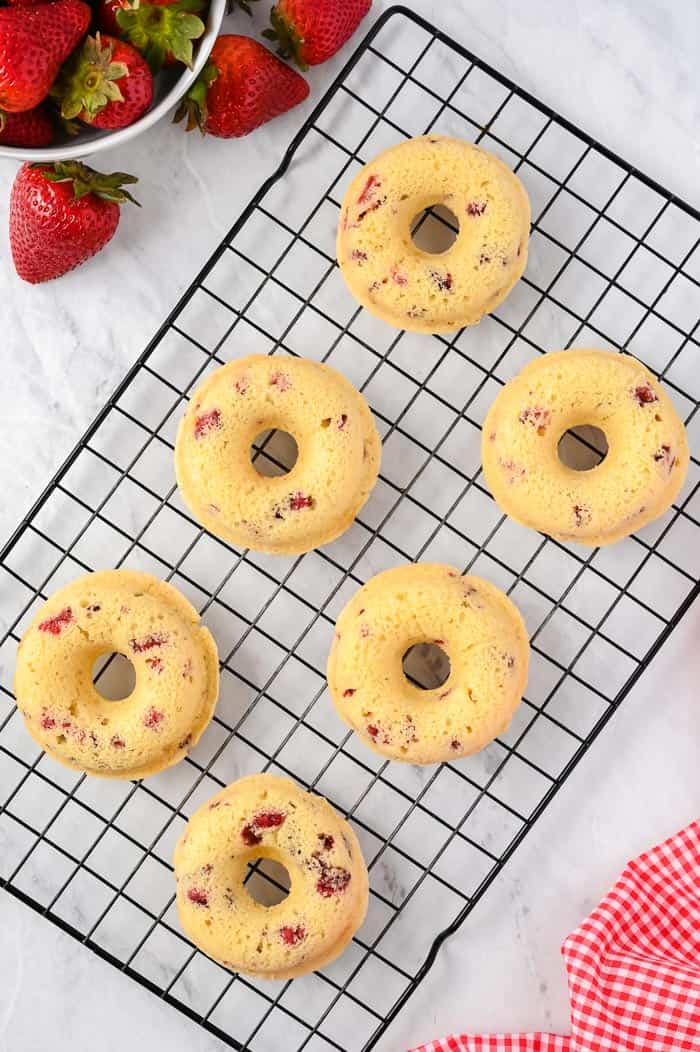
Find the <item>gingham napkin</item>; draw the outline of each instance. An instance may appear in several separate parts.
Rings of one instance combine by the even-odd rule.
[[[568,975],[571,1006],[571,1037],[544,1034],[475,1036],[455,1035],[421,1046],[412,1052],[697,1052],[700,1048],[700,821],[695,822],[674,836],[628,864],[617,883],[590,916],[565,940],[562,949]]]

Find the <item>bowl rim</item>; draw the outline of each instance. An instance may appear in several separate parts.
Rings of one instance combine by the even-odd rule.
[[[226,10],[227,0],[210,0],[205,32],[198,42],[192,68],[186,68],[165,96],[137,121],[128,126],[108,133],[92,140],[78,137],[73,144],[30,149],[4,145],[0,145],[0,157],[26,162],[58,161],[84,159],[104,150],[111,149],[129,141],[158,122],[186,93],[204,66],[218,37]]]

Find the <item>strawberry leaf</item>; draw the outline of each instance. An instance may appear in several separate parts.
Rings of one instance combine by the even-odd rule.
[[[75,120],[63,118],[60,114],[58,118],[64,133],[70,137],[74,137],[80,134],[81,128],[80,124]]]
[[[161,69],[167,56],[171,56],[191,68],[193,57],[193,41],[202,36],[205,30],[204,21],[193,11],[201,9],[201,0],[179,0],[168,6],[142,4],[133,8],[121,9],[117,12],[116,19],[123,36],[142,53],[154,74]]]
[[[174,124],[184,119],[187,132],[191,131],[198,126],[200,130],[205,135],[208,114],[207,95],[209,87],[219,77],[219,70],[212,61],[208,61],[188,92],[178,105],[173,120]]]
[[[119,172],[107,174],[101,173],[79,161],[65,161],[46,166],[42,163],[32,164],[33,168],[40,169],[44,178],[51,182],[72,182],[74,199],[78,200],[92,193],[101,198],[120,204],[128,201],[140,207],[139,202],[135,200],[129,191],[125,189],[123,184],[131,185],[139,182],[137,178],[127,173]]]
[[[103,46],[99,32],[95,37],[88,37],[81,48],[76,51],[64,66],[51,91],[52,96],[61,100],[61,117],[70,121],[78,116],[88,124],[111,102],[124,101],[118,82],[129,74],[125,63],[112,61],[113,46],[111,42]]]

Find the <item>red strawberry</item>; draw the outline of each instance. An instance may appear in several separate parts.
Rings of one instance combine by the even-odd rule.
[[[119,36],[120,32],[117,20],[117,13],[122,9],[129,9],[133,6],[131,0],[102,0],[96,10],[96,22],[99,30],[112,36]]]
[[[81,49],[74,54],[64,68],[56,86],[56,94],[61,98],[61,116],[69,121],[75,117],[97,128],[110,129],[125,127],[132,124],[142,116],[150,106],[153,96],[153,77],[146,61],[132,45],[109,36],[102,36],[98,33],[95,37],[88,37]]]
[[[216,40],[209,61],[192,88],[176,111],[175,121],[187,116],[187,131],[198,125],[202,131],[223,138],[238,137],[248,134],[260,125],[281,114],[305,99],[310,90],[306,81],[253,39],[237,35],[223,35]]]
[[[0,108],[7,112],[17,112],[32,109],[46,97],[61,65],[86,33],[91,16],[90,8],[80,0],[54,0],[56,1],[25,8],[15,7],[0,8]]]
[[[47,0],[8,0],[8,3],[12,6],[34,6],[34,5],[47,2]]]
[[[140,51],[153,71],[157,72],[164,65],[171,65],[178,60],[191,68],[193,55],[192,42],[204,34],[205,24],[197,15],[205,6],[204,0],[151,0],[147,3],[141,3],[137,0],[104,0],[99,11],[100,28],[107,32],[125,39]]]
[[[10,199],[10,242],[13,259],[18,275],[27,282],[38,283],[58,277],[84,262],[104,247],[113,235],[119,222],[120,203],[134,200],[122,184],[136,183],[136,178],[122,173],[104,175],[78,162],[59,162],[55,164],[22,165],[15,179]]]
[[[4,145],[26,147],[41,147],[49,145],[52,141],[54,136],[54,127],[45,107],[41,106],[24,112],[4,114],[0,111],[0,144]]]
[[[301,69],[324,62],[336,53],[355,31],[371,6],[371,0],[280,0],[271,10],[271,22],[272,28],[264,31],[264,36],[278,43],[278,54],[285,58],[291,57]]]

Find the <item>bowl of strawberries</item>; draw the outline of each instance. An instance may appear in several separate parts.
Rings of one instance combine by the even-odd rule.
[[[86,157],[129,140],[157,122],[185,96],[204,67],[219,32],[228,0],[91,0],[8,0],[8,6],[0,7],[0,155],[32,162],[76,159]]]
[[[371,0],[277,0],[270,13],[270,26],[261,33],[277,52],[247,34],[218,34],[227,3],[251,16],[250,0],[91,0],[92,6],[82,0],[0,0],[0,57],[0,155],[25,161],[17,171],[10,194],[9,237],[14,268],[21,279],[34,285],[60,277],[99,253],[117,232],[122,203],[138,203],[127,188],[139,181],[134,175],[118,171],[103,174],[80,159],[132,138],[175,108],[174,121],[222,140],[243,137],[306,100],[310,84],[292,64],[304,71],[333,57],[354,33],[371,7]]]

